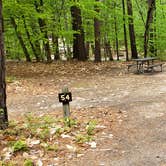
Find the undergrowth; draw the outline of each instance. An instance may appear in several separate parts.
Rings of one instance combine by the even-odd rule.
[[[9,126],[6,130],[2,130],[0,131],[0,135],[4,141],[1,143],[3,148],[2,149],[0,149],[2,152],[4,147],[5,148],[7,148],[11,149],[12,154],[10,159],[18,154],[20,155],[24,152],[28,153],[32,150],[42,150],[46,153],[52,152],[56,154],[60,151],[59,148],[59,144],[64,144],[63,139],[62,135],[67,135],[70,139],[65,144],[70,144],[71,140],[73,144],[79,145],[94,140],[95,130],[95,126],[96,128],[97,121],[92,120],[87,123],[80,122],[76,119],[68,118],[57,118],[52,116],[46,115],[48,116],[38,116],[31,114],[27,114],[24,119],[21,120],[23,121],[11,121],[9,122]],[[10,161],[6,160],[5,158],[5,154],[1,153],[0,166],[10,166]],[[33,165],[33,161],[26,159],[23,156],[24,161],[23,165]],[[35,140],[36,141],[37,139],[37,143],[30,143],[34,141]]]

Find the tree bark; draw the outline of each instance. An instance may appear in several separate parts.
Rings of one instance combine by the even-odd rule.
[[[39,54],[38,53],[34,45],[31,40],[30,34],[27,27],[26,22],[24,15],[23,14],[23,18],[24,28],[27,35],[28,40],[31,46],[33,52],[35,56],[37,62],[41,61],[40,60]]]
[[[82,21],[81,12],[80,8],[74,5],[73,7],[72,5],[70,11],[71,9],[72,25],[72,30],[75,31],[73,35],[73,58],[75,59],[79,59],[77,60],[83,61],[87,60],[85,46],[84,35],[84,31],[82,25]]]
[[[99,19],[95,17],[94,20],[94,29],[95,43],[94,53],[95,55],[95,60],[96,62],[100,62],[101,60],[101,50],[100,39],[101,41],[100,32],[100,23]],[[94,6],[96,12],[99,13],[100,11],[98,6]],[[99,0],[96,0],[97,3]]]
[[[119,45],[118,38],[117,25],[117,19],[115,15],[114,17],[114,23],[115,35],[116,49],[117,56],[117,60],[119,60]]]
[[[85,44],[86,52],[87,59],[89,59],[90,47],[90,42],[88,40]]]
[[[11,23],[13,27],[15,30],[16,35],[18,39],[23,50],[24,54],[26,58],[27,63],[28,62],[31,62],[30,53],[29,55],[28,49],[27,49],[22,36],[21,32],[17,30],[17,25],[15,20],[14,17],[9,18],[11,19]]]
[[[111,47],[110,42],[105,39],[104,45],[105,49],[106,57],[109,57],[109,61],[113,61],[113,57]]]
[[[138,55],[136,45],[135,32],[134,28],[133,13],[132,4],[131,0],[127,0],[127,8],[128,14],[129,28],[130,43],[131,47],[131,57],[136,59],[137,57],[138,59]]]
[[[49,42],[48,33],[46,27],[46,23],[44,19],[40,18],[38,18],[38,22],[40,27],[41,32],[44,36],[45,41],[43,42],[45,54],[47,61],[48,62],[52,62],[51,55],[50,45]],[[44,3],[43,5],[43,0],[40,0],[40,2],[39,4],[36,0],[35,3],[35,7],[37,12],[39,13],[43,13],[42,9],[40,8],[43,7]]]
[[[150,28],[150,26],[153,22],[153,14],[155,10],[155,0],[148,0],[148,9],[146,21],[145,27],[144,38],[144,57],[148,56],[147,55],[148,49],[149,33],[151,31],[149,30],[154,31],[151,29]],[[153,43],[150,50],[153,54],[155,49]],[[154,35],[150,34],[151,36],[149,37],[153,38],[153,36]]]
[[[2,0],[0,0],[0,129],[4,129],[8,127],[8,116],[6,102],[6,88],[5,75],[6,71],[5,66],[5,59],[4,46],[3,29],[3,25],[2,8]]]
[[[59,47],[58,36],[56,36],[53,32],[52,34],[52,40],[54,51],[54,59],[55,61],[60,59]]]
[[[39,39],[36,37],[37,38],[34,42],[34,46],[37,53],[42,61],[44,61],[42,49],[41,51],[41,45]],[[35,24],[37,23],[31,22],[31,25],[30,25],[32,32],[33,35],[36,36],[36,33],[38,35],[40,31],[38,28],[39,27]]]
[[[124,37],[125,50],[126,54],[126,61],[130,60],[129,59],[128,52],[128,45],[127,36],[126,23],[125,19],[126,13],[125,8],[125,4],[124,0],[122,0],[123,16],[123,23]]]

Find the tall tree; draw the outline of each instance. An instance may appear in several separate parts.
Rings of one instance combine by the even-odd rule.
[[[119,60],[119,46],[118,35],[117,22],[117,17],[115,14],[114,18],[114,22],[115,36],[115,42],[116,48],[117,60]],[[115,6],[117,5],[115,4],[114,4]]]
[[[79,5],[72,5],[70,9],[71,10],[72,24],[72,30],[74,31],[73,38],[73,58],[75,59],[79,59],[77,60],[83,61],[87,60],[85,45],[84,28],[83,30],[82,21],[81,10],[78,6]]]
[[[129,59],[128,54],[128,47],[127,34],[126,26],[126,22],[125,19],[126,21],[125,17],[126,15],[125,4],[124,0],[122,0],[122,4],[123,14],[123,23],[124,37],[125,50],[126,54],[126,61],[130,60]]]
[[[131,57],[134,58],[138,58],[137,48],[136,46],[135,31],[134,26],[133,13],[132,2],[131,0],[127,0],[127,9],[128,15],[129,29],[130,42],[131,48]]]
[[[6,90],[5,73],[5,63],[4,46],[3,29],[3,25],[2,8],[2,0],[0,0],[0,129],[4,129],[7,128],[8,124],[8,117],[6,103]]]
[[[31,46],[33,52],[36,58],[36,61],[39,62],[40,60],[40,56],[38,55],[40,55],[36,48],[35,47],[35,46],[31,39],[31,35],[26,24],[26,19],[24,15],[22,17],[25,31],[27,35],[27,37]]]
[[[18,39],[23,50],[24,54],[26,58],[27,63],[28,62],[31,62],[30,53],[29,55],[28,49],[27,49],[22,36],[21,32],[18,30],[16,22],[14,17],[9,18],[11,19],[11,23],[15,30],[16,35]]]
[[[44,48],[46,59],[47,57],[47,62],[51,62],[52,61],[51,56],[51,51],[49,41],[48,33],[47,29],[46,20],[40,17],[39,16],[38,21],[40,28],[42,34],[43,34],[45,41],[43,41]],[[35,2],[35,5],[36,11],[41,14],[43,13],[43,7],[44,5],[43,0],[40,0],[39,2],[36,0],[35,0],[34,4]]]
[[[154,3],[156,3],[155,0],[148,0],[148,8],[146,22],[145,26],[144,39],[144,55],[146,58],[148,50],[149,33],[151,31],[150,35],[151,41],[150,51],[153,55],[154,53],[154,49],[155,51],[153,39],[153,34],[154,32],[152,27],[151,29],[151,25],[153,22],[154,14],[155,10],[156,6],[155,8],[156,4]]]
[[[100,62],[101,60],[101,52],[100,39],[101,41],[100,32],[100,21],[96,16],[94,19],[94,29],[95,43],[95,50],[94,48],[95,60],[96,62]],[[97,5],[94,6],[96,12],[99,13],[100,11],[99,6]],[[96,2],[98,2],[101,0],[96,0]]]

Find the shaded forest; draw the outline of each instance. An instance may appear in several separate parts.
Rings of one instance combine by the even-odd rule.
[[[107,0],[103,1],[97,0],[83,0],[79,1],[71,0],[46,0],[48,1],[40,0],[16,0],[4,0],[3,5],[4,26],[5,32],[5,49],[7,58],[20,60],[24,59],[27,61],[45,61],[49,62],[53,61],[75,59],[83,61],[90,60],[100,61],[105,60],[119,60],[120,56],[124,56],[126,60],[140,56],[157,56],[165,60],[165,46],[166,30],[165,26],[166,16],[166,5],[163,0],[149,0],[148,2],[140,0],[120,0],[116,1],[112,0]]]

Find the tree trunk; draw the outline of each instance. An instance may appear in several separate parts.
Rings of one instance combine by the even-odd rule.
[[[48,62],[52,62],[51,55],[50,45],[49,42],[48,33],[46,27],[46,23],[44,19],[39,18],[38,20],[41,32],[44,36],[45,41],[43,42],[45,54],[47,61]],[[43,13],[42,9],[40,8],[42,8],[44,4],[43,5],[43,0],[40,0],[40,4],[39,5],[37,1],[35,1],[35,7],[37,12],[41,14],[42,13]]]
[[[85,44],[86,52],[87,59],[89,59],[90,46],[90,42],[88,40]]]
[[[72,25],[72,30],[75,31],[73,35],[73,58],[75,59],[79,59],[77,60],[83,61],[87,60],[85,47],[84,36],[84,31],[82,26],[82,22],[81,11],[79,7],[74,5],[73,7],[72,5],[70,11],[71,9]]]
[[[135,33],[134,26],[133,15],[132,2],[131,0],[127,0],[127,8],[128,14],[129,28],[130,43],[131,47],[131,57],[136,59],[137,57],[138,59],[138,55],[136,46]]]
[[[126,14],[125,9],[125,4],[124,0],[122,0],[123,16],[123,22],[124,36],[124,41],[125,47],[126,57],[126,61],[130,60],[129,59],[128,52],[128,46],[127,37],[126,24],[125,18]]]
[[[153,20],[153,14],[155,10],[155,0],[148,0],[148,9],[146,21],[145,27],[144,38],[144,57],[148,56],[147,55],[148,49],[149,33],[150,30],[152,31],[154,30],[150,29],[150,26],[152,24]],[[151,47],[151,50],[150,50],[153,54],[154,52],[154,46],[153,44],[155,43],[153,43]],[[154,35],[150,34],[151,36],[149,37],[153,38],[153,36]],[[153,50],[152,48],[153,47]]]
[[[42,49],[41,51],[41,46],[40,41],[37,36],[36,38],[38,39],[34,41],[34,46],[37,53],[42,61],[44,61],[43,54]],[[39,34],[40,30],[39,30],[37,25],[33,22],[32,22],[30,26],[32,31],[32,33],[35,37],[37,35],[35,34]]]
[[[67,60],[71,60],[72,58],[72,49],[70,45],[68,43],[67,46]]]
[[[64,56],[67,57],[67,53],[65,40],[63,36],[62,37],[63,48]]]
[[[15,30],[16,35],[18,39],[23,50],[24,54],[26,58],[27,63],[28,62],[31,62],[30,53],[29,55],[28,49],[27,49],[25,44],[23,40],[23,38],[21,34],[17,29],[17,25],[15,20],[12,16],[10,19],[11,19],[11,23]]]
[[[118,32],[117,27],[117,19],[115,15],[114,17],[114,21],[115,35],[116,49],[117,56],[117,60],[119,60],[119,46],[118,38],[118,34],[117,30]]]
[[[52,40],[54,51],[54,59],[55,61],[60,59],[59,47],[58,38],[56,35],[55,36],[53,32],[52,35]]]
[[[96,62],[100,62],[101,60],[101,50],[100,39],[101,41],[100,32],[100,20],[99,22],[98,18],[95,17],[94,20],[94,29],[95,43],[94,53],[95,55],[95,60]],[[98,6],[94,6],[96,12],[99,13],[100,11]],[[97,3],[99,0],[96,0]]]
[[[25,29],[29,43],[30,43],[32,50],[35,56],[37,62],[41,61],[40,60],[40,58],[38,52],[37,52],[35,47],[31,40],[30,34],[27,27],[25,17],[23,16],[24,29]]]
[[[113,59],[111,47],[110,42],[105,39],[105,40],[104,44],[105,48],[106,57],[109,57],[109,61],[113,61]]]
[[[4,129],[8,127],[8,116],[6,102],[6,90],[5,73],[5,61],[4,46],[3,29],[3,25],[2,8],[2,0],[0,0],[0,129]]]

